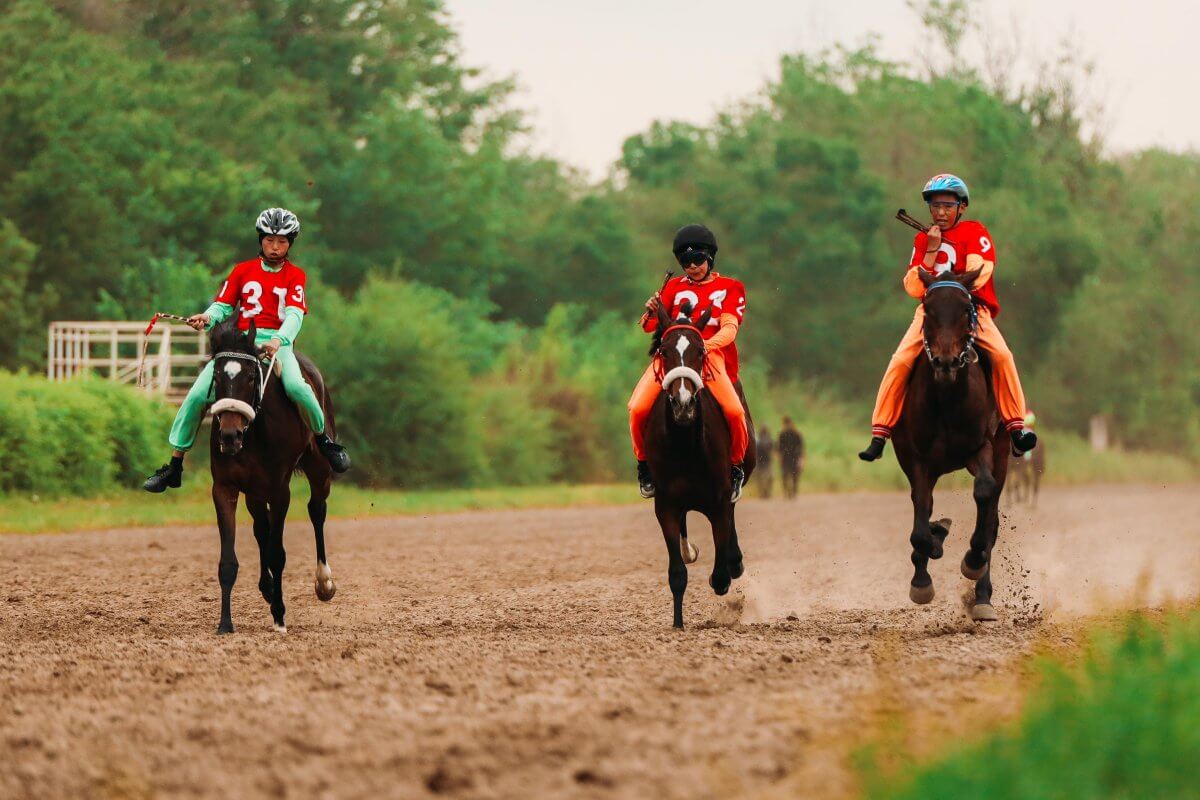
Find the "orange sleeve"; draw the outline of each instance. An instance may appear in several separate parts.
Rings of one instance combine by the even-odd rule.
[[[920,277],[918,271],[924,268],[920,266],[911,266],[903,280],[903,285],[907,293],[912,297],[919,300],[923,299],[926,292],[926,288]]]
[[[734,313],[723,313],[720,318],[720,326],[718,332],[705,341],[705,352],[720,349],[732,343],[735,339],[739,329],[737,318]]]
[[[974,283],[971,289],[980,289],[991,279],[994,271],[994,261],[987,260],[981,255],[972,253],[967,255],[966,264],[966,270],[970,271],[977,268],[981,268],[981,273]]]

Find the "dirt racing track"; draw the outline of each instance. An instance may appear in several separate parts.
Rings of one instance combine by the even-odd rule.
[[[999,622],[980,626],[965,619],[959,564],[974,515],[969,493],[939,493],[935,515],[954,518],[945,558],[930,565],[938,595],[929,607],[908,602],[910,504],[903,494],[806,495],[795,503],[746,500],[738,508],[747,572],[727,598],[716,598],[706,584],[713,550],[706,523],[690,525],[702,558],[691,568],[683,631],[672,631],[665,548],[648,503],[617,508],[485,513],[330,522],[327,538],[338,594],[328,605],[314,597],[312,528],[295,512],[287,536],[288,633],[276,634],[257,588],[257,551],[249,527],[239,529],[241,572],[234,596],[235,635],[219,638],[216,526],[0,537],[5,576],[0,602],[0,797],[366,797],[835,797],[854,790],[847,754],[871,734],[875,716],[907,706],[929,719],[963,717],[967,731],[987,725],[982,709],[1002,708],[1019,659],[1041,644],[1069,641],[1078,617],[1128,603],[1155,604],[1195,593],[1200,562],[1200,500],[1195,488],[1092,487],[1045,491],[1037,511],[1006,509],[993,573]]]

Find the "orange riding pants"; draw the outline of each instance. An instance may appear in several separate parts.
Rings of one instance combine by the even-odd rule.
[[[731,462],[736,465],[741,464],[745,457],[749,440],[745,409],[726,370],[723,354],[718,349],[707,353],[704,373],[705,387],[719,403],[731,431]],[[645,460],[644,437],[645,424],[655,402],[661,392],[661,369],[656,358],[642,375],[633,392],[628,404],[631,437],[635,456],[639,461]]]
[[[902,412],[909,377],[917,359],[923,355],[924,345],[923,331],[924,313],[923,306],[918,305],[914,319],[891,358],[879,389],[872,419],[872,435],[889,437]],[[1027,412],[1024,396],[1013,355],[987,308],[978,306],[978,327],[975,334],[975,344],[988,355],[992,365],[993,386],[1000,413],[1008,430],[1021,427]]]

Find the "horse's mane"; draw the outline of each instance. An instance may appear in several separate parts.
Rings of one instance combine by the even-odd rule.
[[[231,317],[213,328],[209,333],[210,351],[214,354],[222,352],[239,352],[254,355],[254,348],[247,335],[238,330],[236,316]]]

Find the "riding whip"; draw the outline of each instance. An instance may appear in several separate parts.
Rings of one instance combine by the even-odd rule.
[[[156,325],[159,319],[167,319],[187,323],[188,317],[162,312],[156,312],[149,322],[144,332],[144,337],[137,375],[137,386],[139,389],[144,388],[144,367],[149,341],[149,336]]]
[[[674,274],[674,270],[666,270],[665,273],[663,282],[658,292],[659,295],[667,286]],[[646,311],[639,319],[638,323],[639,325],[645,321],[650,312]]]
[[[920,232],[924,233],[928,233],[928,227],[923,224],[918,220],[907,213],[905,209],[901,208],[897,212],[895,216],[896,219]]]

